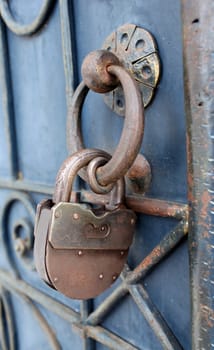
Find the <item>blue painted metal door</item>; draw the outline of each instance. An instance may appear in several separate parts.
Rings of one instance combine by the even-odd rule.
[[[187,243],[185,233],[186,173],[185,128],[183,92],[181,19],[180,14],[180,1],[162,0],[109,1],[105,0],[54,1],[0,0],[0,58],[0,217],[1,231],[0,254],[0,349],[33,349],[147,349],[151,350],[168,349],[190,349],[190,311]],[[152,183],[146,197],[138,197],[139,201],[155,197],[164,208],[165,201],[170,201],[169,206],[173,207],[174,202],[179,203],[177,213],[170,210],[161,217],[145,210],[138,214],[138,223],[134,242],[131,248],[128,260],[129,271],[125,270],[116,284],[94,300],[83,302],[72,300],[49,288],[41,281],[34,268],[33,255],[33,229],[36,203],[44,197],[51,196],[57,170],[67,155],[66,144],[66,118],[73,91],[81,79],[80,68],[84,57],[92,50],[99,49],[107,36],[123,23],[133,23],[149,30],[156,38],[162,63],[162,74],[154,100],[146,110],[146,123],[142,151],[152,166]],[[83,111],[82,120],[84,140],[87,146],[99,148],[112,152],[119,140],[123,119],[112,113],[104,103],[101,95],[90,93]],[[133,270],[139,273],[139,277],[128,284],[126,278]]]

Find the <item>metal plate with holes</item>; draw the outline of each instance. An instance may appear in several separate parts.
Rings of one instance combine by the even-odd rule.
[[[121,62],[134,77],[139,85],[142,95],[143,102],[145,108],[150,103],[154,95],[155,88],[157,85],[160,73],[160,62],[155,41],[152,35],[146,30],[133,24],[127,24],[120,27],[108,36],[103,45],[103,48],[113,52],[117,55]],[[105,94],[104,99],[106,103],[113,111],[122,116],[125,114],[125,103],[122,88],[118,87],[110,93]]]

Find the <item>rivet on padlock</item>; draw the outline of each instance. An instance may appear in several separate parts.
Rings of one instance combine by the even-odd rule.
[[[126,208],[124,204],[124,179],[119,180],[111,192],[110,201],[109,206],[104,209],[93,207],[93,202],[91,205],[79,202],[79,196],[72,191],[73,182],[79,170],[83,167],[88,165],[92,159],[102,157],[108,160],[110,156],[105,152],[100,150],[84,149],[74,154],[64,162],[59,172],[57,177],[53,201],[49,200],[43,201],[38,205],[37,212],[35,230],[35,248],[34,248],[36,268],[45,282],[67,296],[77,299],[86,299],[94,297],[98,295],[110,286],[119,276],[123,268],[133,238],[136,215],[132,210]],[[70,198],[75,198],[75,202],[70,202]]]

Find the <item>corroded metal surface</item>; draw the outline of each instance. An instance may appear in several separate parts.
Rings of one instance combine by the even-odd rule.
[[[114,283],[119,276],[125,263],[129,248],[133,239],[136,217],[135,213],[125,207],[124,198],[124,181],[119,179],[116,189],[112,189],[108,206],[97,208],[93,206],[93,202],[89,205],[82,203],[76,203],[78,196],[73,196],[75,202],[68,202],[71,197],[74,179],[81,168],[88,165],[90,161],[102,154],[105,161],[105,153],[99,150],[89,149],[83,149],[66,159],[63,163],[57,175],[54,197],[54,203],[49,200],[43,201],[38,205],[35,228],[35,244],[34,251],[37,270],[45,282],[70,298],[79,299],[86,299],[93,298],[100,294]]]
[[[19,293],[21,298],[27,297],[31,300],[35,301],[49,310],[52,311],[70,323],[74,329],[82,330],[81,334],[84,338],[90,337],[98,342],[108,345],[108,347],[114,349],[120,346],[128,346],[128,349],[138,349],[99,325],[105,317],[126,294],[130,293],[133,297],[136,304],[144,315],[163,347],[168,350],[181,350],[182,348],[172,332],[163,319],[160,317],[158,312],[146,293],[140,293],[136,298],[136,292],[132,289],[141,285],[135,283],[132,288],[132,284],[137,274],[133,275],[134,279],[132,281],[132,272],[129,268],[128,273],[124,274],[125,278],[123,283],[116,288],[96,309],[88,314],[84,310],[84,325],[82,322],[79,313],[69,307],[47,295],[19,278],[19,276],[15,277],[0,269],[0,281],[10,293]],[[184,219],[184,224],[179,225],[178,228],[169,233],[160,243],[135,270],[138,271],[137,278],[145,277],[151,270],[158,263],[178,245],[180,241],[186,233],[187,223]],[[146,202],[151,208],[149,215],[161,215],[157,207],[162,207],[162,215],[170,217],[175,217],[179,220],[182,217],[186,218],[187,210],[186,206],[176,203],[171,203],[165,204],[165,201],[155,200],[153,206],[150,199],[146,199]],[[89,324],[90,326],[90,332],[85,332]],[[103,334],[105,334],[105,339],[102,339]],[[146,210],[147,204],[142,211]],[[89,198],[86,194],[86,198]],[[138,211],[140,206],[138,205]]]
[[[87,250],[91,249],[96,250],[127,250],[131,244],[134,232],[135,216],[131,210],[123,209],[116,211],[110,212],[103,209],[93,210],[83,204],[73,203],[60,203],[52,208],[52,219],[50,222],[50,228],[49,241],[54,249],[82,249]]]
[[[119,83],[119,79],[114,75],[108,73],[108,67],[112,65],[120,65],[120,61],[116,55],[106,50],[95,50],[97,51],[90,52],[85,58],[82,64],[81,70],[84,83],[85,83],[88,88],[98,93],[104,93],[113,90]]]
[[[151,184],[152,176],[151,166],[147,160],[142,154],[138,154],[133,164],[129,170],[128,171],[125,178],[127,187],[131,193],[143,194],[147,192],[148,191]]]
[[[47,254],[47,262],[46,260],[48,274],[54,288],[68,297],[82,300],[96,297],[112,285],[120,275],[127,257],[128,251],[124,250],[122,256],[118,250],[118,252],[110,250],[96,250],[96,252],[92,250],[85,250],[80,254],[81,250],[55,249],[50,245],[48,245]]]
[[[164,217],[171,217],[175,218],[179,220],[182,219],[187,218],[188,210],[188,205],[180,203],[172,202],[163,200],[155,199],[144,197],[137,195],[136,196],[132,195],[128,195],[125,200],[128,207],[134,211],[139,213],[143,213],[147,215],[157,216]],[[104,204],[108,202],[108,197],[106,196],[97,195],[91,192],[87,191],[81,191],[81,197],[83,201],[96,203],[105,205]]]
[[[156,85],[157,85],[160,73],[160,63],[156,44],[152,35],[145,29],[133,24],[126,24],[116,29],[117,30],[107,37],[103,45],[103,48],[114,53],[119,59],[121,63],[132,75],[138,83],[142,96],[144,107],[148,106],[154,95]],[[119,86],[112,92],[105,95],[104,100],[109,107],[115,112],[121,116],[125,115],[126,104],[121,86]]]
[[[131,162],[133,163],[129,172],[127,175],[126,180],[131,190],[136,193],[144,193],[148,190],[151,180],[151,169],[146,158],[138,153],[137,158],[135,154],[140,145],[137,141],[143,138],[144,120],[144,114],[140,103],[139,92],[137,99],[134,98],[136,94],[136,87],[127,72],[120,67],[121,64],[116,55],[106,50],[98,50],[88,54],[84,60],[82,66],[82,74],[85,85],[82,82],[76,90],[69,109],[67,129],[67,139],[70,152],[72,153],[84,147],[81,133],[81,129],[79,121],[82,105],[89,88],[98,93],[102,93],[113,90],[121,82],[125,94],[125,98],[127,102],[126,119],[121,139],[112,160],[107,164],[104,163],[104,169],[98,169],[97,176],[94,176],[94,180],[91,184],[95,192],[101,193],[102,189],[104,193],[108,186],[120,176],[124,176],[127,171],[130,167]],[[89,181],[89,178],[83,169],[79,174],[84,180]],[[99,184],[103,181],[108,182],[103,186]],[[107,175],[107,172],[110,172],[110,179]],[[132,128],[133,124],[137,127]],[[133,71],[131,76],[134,77]]]
[[[213,301],[214,291],[214,238],[213,213],[214,194],[213,177],[214,153],[213,142],[214,136],[213,121],[214,109],[213,105],[214,97],[214,42],[213,38],[214,32],[213,25],[214,3],[212,0],[198,1],[193,0],[187,1],[182,1],[183,16],[184,68],[187,124],[188,166],[188,193],[190,209],[189,225],[190,229],[189,240],[191,274],[192,296],[192,345],[194,350],[205,349],[212,349],[214,346],[214,305]]]
[[[125,120],[121,138],[111,160],[97,170],[97,178],[99,183],[104,186],[116,181],[126,174],[136,158],[141,146],[144,129],[144,111],[139,90],[134,80],[124,68],[116,64],[109,65],[109,59],[108,55],[103,56],[103,51],[98,51],[89,55],[89,62],[91,59],[93,64],[88,67],[84,65],[84,71],[86,75],[86,81],[89,81],[89,75],[92,82],[97,74],[93,74],[93,71],[97,72],[97,65],[100,67],[100,59],[102,63],[101,66],[104,66],[109,74],[116,76],[121,83],[124,91],[126,102],[126,107]],[[79,122],[82,105],[86,96],[88,90],[82,82],[74,93],[71,107],[69,111],[68,120],[68,125],[67,138],[70,151],[72,153],[84,148]],[[87,181],[87,175],[84,171],[80,171],[80,176]],[[96,89],[98,89],[99,85],[100,84],[96,83]],[[103,84],[100,91],[103,92]],[[105,80],[106,78],[106,70],[105,72]],[[86,61],[87,64],[88,59]]]

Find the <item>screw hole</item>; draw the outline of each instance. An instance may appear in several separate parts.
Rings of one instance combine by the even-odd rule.
[[[148,65],[146,65],[142,67],[142,74],[145,79],[149,79],[151,77],[152,71],[150,66]]]
[[[203,102],[202,101],[198,103],[199,108],[200,107],[203,106]]]
[[[195,18],[192,22],[192,24],[199,23],[199,18]]]
[[[139,39],[139,41],[138,39],[135,45],[135,48],[138,49],[142,49],[144,46],[145,45],[145,41],[143,39]]]
[[[126,44],[126,43],[128,39],[128,34],[127,33],[123,33],[120,40],[121,44]]]
[[[116,101],[117,107],[122,108],[123,108],[124,104],[123,106],[123,101],[121,99],[117,99]]]

